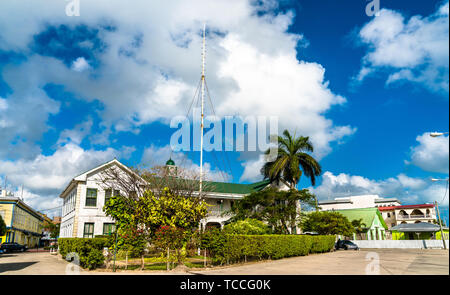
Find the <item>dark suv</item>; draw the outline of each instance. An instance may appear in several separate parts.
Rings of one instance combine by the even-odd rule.
[[[1,250],[6,253],[7,252],[21,251],[22,252],[26,251],[28,249],[27,246],[18,244],[19,243],[3,243],[2,245],[1,243],[0,250]]]
[[[339,240],[335,245],[336,250],[343,249],[347,250],[350,249],[359,250],[359,247],[355,244],[352,242],[348,240]]]

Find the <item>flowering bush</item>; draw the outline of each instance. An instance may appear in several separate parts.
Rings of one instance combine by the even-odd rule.
[[[187,241],[189,234],[186,230],[173,226],[169,226],[161,226],[156,232],[153,240],[153,244],[157,247],[165,250],[170,249],[176,250],[176,254],[178,262],[182,262],[185,256],[184,250],[182,251]]]

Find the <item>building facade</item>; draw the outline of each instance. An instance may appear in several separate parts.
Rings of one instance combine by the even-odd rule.
[[[341,198],[336,198],[333,200],[328,200],[319,202],[319,206],[323,211],[336,210],[354,209],[365,208],[371,208],[391,206],[397,206],[401,205],[400,201],[394,198],[382,198],[377,195],[361,195],[357,196],[352,196]]]
[[[393,227],[400,224],[418,223],[422,222],[433,223],[437,220],[436,215],[435,204],[418,204],[416,205],[390,206],[382,207],[378,208],[382,214],[385,221],[389,228]]]
[[[73,237],[83,237],[88,238],[100,235],[108,234],[114,231],[114,220],[106,215],[103,210],[105,203],[110,196],[119,193],[112,188],[105,188],[100,175],[104,170],[113,166],[117,166],[128,173],[133,173],[129,168],[115,159],[99,166],[75,177],[68,185],[60,195],[63,200],[60,233],[60,238]],[[231,207],[234,201],[242,198],[249,193],[263,189],[269,185],[269,181],[264,181],[252,184],[239,184],[219,182],[204,182],[210,189],[204,197],[206,202],[209,204],[207,217],[200,222],[200,226],[204,228],[213,226],[218,227],[222,227],[231,216],[225,214]],[[175,167],[175,163],[172,161],[169,166]]]
[[[43,223],[44,219],[41,214],[40,214],[26,204],[19,198],[11,195],[7,195],[6,191],[2,191],[2,195],[0,197],[0,214],[5,222],[7,229],[5,236],[0,236],[0,243],[9,242],[15,242],[30,248],[35,247],[39,244],[43,229]]]

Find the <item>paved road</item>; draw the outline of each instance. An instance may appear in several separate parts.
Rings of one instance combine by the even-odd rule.
[[[0,254],[0,275],[10,274],[29,275],[38,274],[47,275],[66,274],[66,270],[70,272],[75,270],[66,261],[54,255],[52,255],[47,252],[27,252],[21,253],[10,253]]]
[[[260,275],[268,274],[272,275],[283,274],[303,275],[326,274],[337,275],[341,274],[348,275],[356,275],[373,274],[434,274],[449,275],[449,250],[393,249],[379,249],[369,250],[365,249],[358,251],[340,251],[322,254],[318,254],[301,257],[296,257],[273,261],[249,263],[250,264],[203,270],[192,270],[189,274],[201,274],[228,275],[237,274]],[[22,253],[6,254],[0,255],[0,275],[9,274],[59,274],[76,273],[76,269],[64,260],[48,253],[36,253],[26,252]],[[132,271],[122,271],[114,274],[181,274],[172,272]],[[89,271],[80,270],[80,274],[112,274],[111,272]],[[371,259],[378,257],[380,262],[377,268],[376,260]]]
[[[267,262],[257,262],[252,264],[200,271],[194,272],[199,274],[224,275],[240,274],[255,275],[321,275],[325,274],[330,275],[354,275],[377,274],[387,275],[392,274],[396,275],[433,274],[449,275],[449,254],[448,250],[394,249],[375,249],[371,250],[365,249],[358,251],[345,251],[343,250],[329,253],[290,258]],[[378,257],[380,262],[378,268],[375,260],[371,259]]]

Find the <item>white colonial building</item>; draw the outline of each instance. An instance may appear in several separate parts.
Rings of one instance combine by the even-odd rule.
[[[62,218],[60,232],[60,237],[93,237],[99,235],[109,234],[114,231],[114,220],[106,215],[103,211],[103,207],[107,199],[112,195],[116,194],[113,188],[106,188],[101,176],[103,170],[115,166],[129,173],[133,173],[127,166],[115,159],[90,170],[73,178],[60,195],[59,197],[63,199]],[[251,184],[242,184],[219,182],[207,182],[211,191],[206,192],[205,201],[210,204],[208,216],[201,223],[201,227],[204,228],[210,226],[222,227],[231,216],[225,216],[222,214],[229,210],[233,202],[252,192],[261,190],[269,185],[269,181],[262,181]],[[170,159],[166,165],[174,167],[175,164]]]

